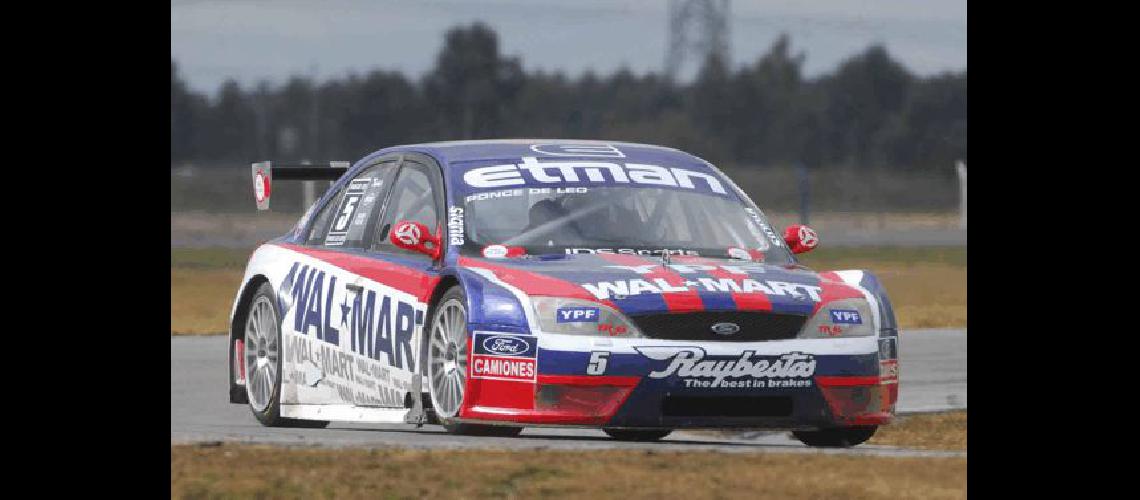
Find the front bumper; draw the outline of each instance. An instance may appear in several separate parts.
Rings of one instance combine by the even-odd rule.
[[[489,335],[475,333],[468,368],[468,387],[459,416],[461,421],[482,423],[640,428],[730,428],[811,429],[841,426],[881,425],[890,422],[897,397],[897,360],[881,360],[877,337],[842,339],[799,339],[750,343],[665,341],[650,339],[620,339],[547,334],[517,337],[538,345],[531,356],[498,356],[481,349]]]

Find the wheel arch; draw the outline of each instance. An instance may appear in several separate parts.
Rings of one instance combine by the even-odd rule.
[[[457,276],[451,273],[447,273],[442,275],[429,296],[426,302],[427,305],[421,334],[420,349],[420,358],[416,371],[426,378],[427,374],[426,362],[428,354],[429,330],[431,319],[435,312],[435,309],[442,295],[453,286],[457,285],[463,287],[466,293],[466,288]],[[470,299],[468,295],[468,310],[470,310]]]
[[[229,403],[248,404],[247,394],[244,387],[235,383],[234,362],[234,343],[241,337],[246,313],[253,296],[261,285],[269,282],[267,277],[257,273],[244,283],[237,299],[231,318],[226,346],[227,352],[227,374],[229,398]]]
[[[435,286],[427,301],[428,308],[430,309],[434,308],[440,298],[447,290],[456,285],[463,286],[466,292],[466,288],[456,275],[451,273],[441,275],[439,282]],[[470,303],[468,305],[470,308]]]

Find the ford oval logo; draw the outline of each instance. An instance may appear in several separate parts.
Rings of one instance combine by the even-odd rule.
[[[524,340],[510,336],[493,336],[483,340],[482,346],[487,352],[500,355],[513,356],[525,355],[529,351],[530,347],[529,343]]]
[[[739,332],[740,328],[737,324],[733,323],[719,323],[712,325],[711,329],[715,333],[719,335],[731,335],[735,334]]]

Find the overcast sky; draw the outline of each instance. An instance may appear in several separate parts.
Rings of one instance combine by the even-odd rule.
[[[560,70],[573,77],[589,69],[605,75],[624,65],[639,74],[662,71],[666,44],[667,0],[593,0],[171,0],[171,53],[192,89],[213,93],[228,76],[248,86],[264,78],[275,84],[292,74],[316,72],[320,80],[377,69],[398,70],[417,78],[432,67],[448,27],[482,20],[498,32],[502,53],[520,57],[526,69]],[[967,66],[967,8],[965,0],[760,0],[752,1],[732,0],[731,5],[731,55],[734,66],[749,62],[762,55],[781,32],[790,34],[793,52],[806,52],[805,71],[810,78],[834,69],[837,63],[875,43],[883,43],[893,56],[919,75],[962,70]],[[683,76],[695,73],[695,66],[686,66]]]

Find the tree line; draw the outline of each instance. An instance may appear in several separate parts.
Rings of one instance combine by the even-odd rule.
[[[575,78],[560,72],[524,71],[518,58],[501,55],[496,33],[482,23],[449,29],[433,68],[417,81],[397,72],[379,70],[321,82],[295,75],[279,87],[263,82],[248,89],[229,79],[212,98],[188,89],[171,58],[171,163],[244,164],[258,160],[355,160],[384,146],[430,141],[508,137],[603,139],[652,143],[676,147],[728,167],[783,166],[934,173],[951,177],[954,160],[966,160],[966,70],[925,77],[916,76],[877,44],[841,62],[835,70],[811,79],[803,77],[804,53],[792,53],[788,36],[782,36],[758,59],[734,70],[713,56],[706,60],[693,83],[677,84],[654,72],[639,77],[625,68],[604,76],[588,71]]]

